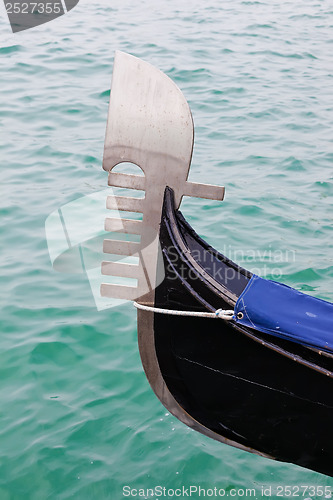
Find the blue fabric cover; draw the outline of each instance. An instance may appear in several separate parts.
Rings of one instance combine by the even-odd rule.
[[[329,352],[333,352],[333,304],[302,293],[288,286],[253,275],[247,286],[237,301],[234,318],[237,323],[269,334],[290,340],[308,346],[316,347]],[[237,315],[241,311],[244,315],[242,319],[237,319]]]

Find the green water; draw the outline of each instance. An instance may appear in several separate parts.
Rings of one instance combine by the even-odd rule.
[[[172,489],[196,485],[205,488],[224,488],[230,498],[233,489],[240,490],[233,498],[241,498],[245,488],[256,488],[255,498],[262,498],[261,487],[273,486],[272,498],[278,498],[276,486],[333,486],[331,478],[290,465],[271,461],[225,446],[194,432],[173,418],[154,396],[143,373],[136,343],[136,317],[131,303],[97,311],[87,275],[55,272],[50,261],[44,228],[47,216],[70,202],[104,189],[107,182],[101,163],[114,49],[121,49],[151,62],[169,75],[183,91],[193,111],[196,134],[191,180],[226,185],[226,200],[222,203],[191,199],[183,200],[182,211],[197,231],[214,246],[261,276],[274,278],[320,298],[333,301],[333,251],[332,85],[333,11],[330,2],[262,1],[206,2],[192,1],[92,2],[82,0],[69,14],[33,30],[12,35],[3,9],[0,18],[1,132],[0,306],[1,310],[0,364],[1,380],[0,440],[0,500],[89,499],[122,499],[124,486],[148,489],[159,485]],[[300,498],[321,498],[300,492]]]

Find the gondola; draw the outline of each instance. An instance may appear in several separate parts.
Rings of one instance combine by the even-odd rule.
[[[103,296],[133,300],[138,310],[138,336],[140,353],[146,375],[157,396],[170,412],[190,427],[216,440],[268,458],[292,463],[333,477],[333,304],[304,294],[285,285],[261,278],[244,269],[214,249],[197,235],[181,214],[179,207],[183,195],[223,200],[224,187],[192,183],[187,181],[193,146],[193,122],[187,102],[181,92],[169,78],[145,62],[127,54],[117,52],[114,65],[103,166],[109,175],[109,185],[144,192],[143,198],[112,195],[107,199],[107,208],[128,214],[125,219],[113,215],[106,220],[105,229],[118,235],[117,239],[105,239],[104,252],[119,258],[102,262],[102,274],[136,281],[136,285],[106,283],[100,288]],[[130,162],[142,168],[142,176],[116,172],[113,167],[123,162]],[[140,241],[127,241],[119,235],[138,235]],[[137,257],[136,264],[121,261],[122,257]]]

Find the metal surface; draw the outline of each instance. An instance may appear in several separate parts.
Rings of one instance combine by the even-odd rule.
[[[106,230],[120,233],[140,235],[140,243],[122,242],[115,240],[105,240],[104,251],[109,254],[135,256],[139,258],[139,269],[134,273],[138,283],[136,287],[131,286],[103,284],[101,290],[102,296],[133,299],[153,305],[155,287],[164,276],[157,274],[158,233],[165,187],[169,186],[174,190],[177,208],[183,195],[222,200],[224,195],[224,187],[193,183],[187,180],[192,155],[193,141],[193,122],[188,103],[179,89],[167,76],[149,64],[133,56],[117,51],[115,57],[104,151],[103,168],[109,172],[108,185],[128,189],[144,191],[144,198],[135,198],[123,196],[111,196],[106,200],[108,209],[142,214],[142,221],[106,219]],[[102,274],[129,277],[133,269],[126,271],[126,264],[108,266],[106,262],[102,264]],[[140,167],[144,175],[125,174],[111,171],[120,162],[131,162]]]
[[[111,186],[144,191],[146,197],[134,200],[126,197],[115,197],[107,199],[107,208],[127,211],[142,210],[142,221],[128,219],[106,218],[105,229],[112,232],[140,235],[141,239],[138,248],[128,242],[120,243],[114,240],[106,240],[104,244],[104,252],[117,254],[139,256],[139,265],[135,266],[119,262],[114,263],[102,262],[102,274],[127,277],[136,277],[138,282],[137,287],[107,284],[102,284],[100,293],[104,296],[132,300],[148,305],[154,306],[155,287],[159,280],[157,262],[162,260],[159,256],[159,231],[165,187],[169,186],[173,189],[175,196],[175,206],[178,208],[184,195],[210,199],[223,200],[225,187],[193,183],[187,180],[192,155],[193,141],[193,121],[188,104],[178,87],[165,75],[147,63],[130,55],[120,52],[116,52],[113,75],[104,153],[103,168],[109,172],[108,184]],[[201,424],[187,413],[177,402],[168,389],[162,376],[156,355],[154,336],[154,312],[138,310],[138,340],[141,359],[148,380],[155,393],[165,407],[182,422],[201,433],[227,444],[268,457],[265,453],[257,452],[234,441],[223,437]],[[145,176],[112,172],[113,167],[122,162],[132,162],[142,169]]]

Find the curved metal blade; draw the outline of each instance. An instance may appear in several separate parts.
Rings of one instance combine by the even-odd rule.
[[[110,254],[139,255],[138,287],[127,292],[129,300],[151,295],[157,284],[156,271],[158,251],[158,235],[165,187],[169,186],[174,190],[176,207],[180,204],[183,195],[203,197],[213,199],[223,199],[224,187],[192,183],[187,181],[193,149],[194,131],[192,116],[187,102],[181,91],[170,78],[151,65],[131,55],[117,51],[115,57],[103,159],[103,169],[109,172],[109,185],[131,189],[139,189],[145,192],[145,198],[138,198],[114,196],[108,198],[107,209],[142,213],[142,222],[135,227],[140,227],[140,244],[122,245],[117,241],[107,240],[105,247]],[[144,176],[111,172],[113,167],[122,162],[132,162],[142,169]],[[122,285],[105,285],[101,286],[103,295],[119,296],[123,297],[127,294]],[[103,264],[103,272],[108,275],[112,272],[120,273],[124,265],[118,266]],[[132,268],[125,271],[128,275],[133,272]],[[145,263],[142,256],[146,256]]]
[[[192,116],[187,101],[175,83],[159,70],[147,63],[131,55],[117,51],[115,57],[109,109],[103,163],[103,168],[108,171],[115,165],[123,160],[135,163],[143,169],[146,177],[153,177],[160,184],[172,181],[176,179],[182,183],[186,181],[192,154],[194,130]]]

